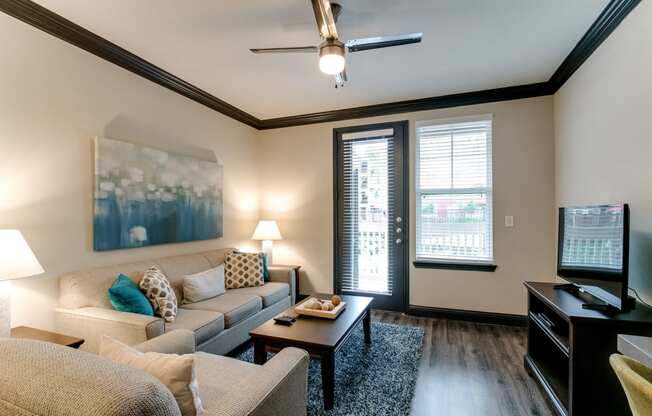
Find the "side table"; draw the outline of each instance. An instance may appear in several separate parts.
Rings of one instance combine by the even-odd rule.
[[[84,339],[82,339],[65,335],[47,331],[24,326],[20,326],[11,329],[11,334],[9,335],[13,338],[28,339],[48,342],[52,343],[77,349],[84,343]]]

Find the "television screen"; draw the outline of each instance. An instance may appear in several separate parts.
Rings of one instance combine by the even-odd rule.
[[[619,308],[627,290],[627,282],[629,235],[629,213],[627,204],[560,208],[559,218],[558,275],[579,286],[600,299]]]

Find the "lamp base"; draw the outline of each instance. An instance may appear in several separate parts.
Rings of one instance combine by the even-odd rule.
[[[262,243],[262,250],[265,255],[267,259],[267,264],[270,266],[274,264],[272,256],[273,252],[273,241],[271,240],[263,240]]]
[[[11,330],[11,318],[10,320],[11,314],[11,281],[0,281],[0,338],[5,337],[9,337]]]

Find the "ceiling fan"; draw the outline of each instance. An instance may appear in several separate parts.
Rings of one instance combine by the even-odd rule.
[[[267,53],[319,53],[319,68],[323,73],[335,76],[335,88],[341,88],[347,80],[346,65],[345,57],[347,52],[356,52],[402,45],[417,43],[421,42],[423,33],[413,33],[405,35],[372,37],[368,38],[353,39],[345,42],[339,40],[336,24],[338,18],[342,10],[342,6],[337,3],[332,3],[328,0],[311,0],[320,36],[323,40],[321,44],[317,46],[266,48],[259,48],[249,49],[254,53],[258,54]]]

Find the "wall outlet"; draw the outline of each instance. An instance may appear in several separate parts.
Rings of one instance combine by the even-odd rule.
[[[505,216],[505,227],[514,227],[514,217],[512,216]]]

